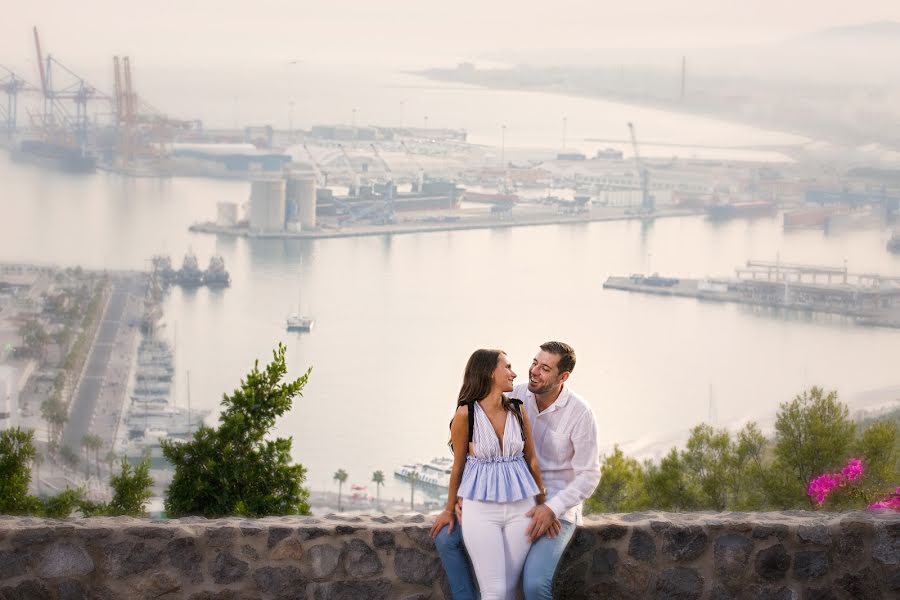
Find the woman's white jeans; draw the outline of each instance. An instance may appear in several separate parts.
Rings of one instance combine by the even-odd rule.
[[[516,590],[531,544],[525,532],[531,520],[525,514],[536,505],[534,498],[527,498],[519,501],[506,503],[479,501],[466,499],[463,504],[462,527],[463,540],[472,563],[481,593],[481,600],[515,600]]]

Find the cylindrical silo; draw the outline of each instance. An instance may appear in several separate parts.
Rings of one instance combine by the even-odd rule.
[[[253,181],[251,185],[251,195],[249,224],[251,231],[260,233],[284,231],[285,225],[285,181],[281,179]]]
[[[298,222],[301,229],[312,229],[316,227],[316,183],[315,176],[310,173],[295,173],[289,175],[287,186],[287,206],[288,220]]]

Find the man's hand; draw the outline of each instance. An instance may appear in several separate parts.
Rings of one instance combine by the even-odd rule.
[[[561,525],[552,510],[544,504],[536,506],[527,512],[525,516],[532,517],[526,533],[531,543],[537,541],[541,536],[546,535],[551,539],[555,538],[559,533]]]

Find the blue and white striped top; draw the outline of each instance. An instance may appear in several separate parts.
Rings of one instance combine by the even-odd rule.
[[[524,459],[524,443],[518,419],[508,410],[504,428],[502,448],[490,420],[478,401],[471,404],[475,414],[473,437],[473,454],[468,454],[458,495],[471,500],[498,502],[513,502],[537,495],[539,490]]]

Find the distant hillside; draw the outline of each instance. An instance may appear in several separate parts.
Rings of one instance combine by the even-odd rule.
[[[796,38],[792,41],[804,43],[821,43],[855,41],[865,41],[878,43],[893,42],[900,44],[900,23],[892,21],[883,21],[858,25],[834,27],[815,32]]]

